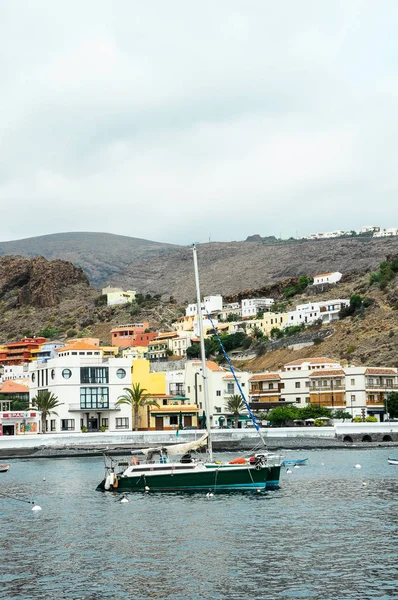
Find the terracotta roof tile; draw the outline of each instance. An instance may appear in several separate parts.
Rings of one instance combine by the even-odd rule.
[[[11,380],[7,380],[1,385],[0,390],[0,394],[23,393],[29,393],[29,387],[19,384]]]
[[[344,377],[345,373],[344,370],[340,369],[324,369],[326,370],[314,371],[310,373],[310,377],[324,377],[338,375],[343,375]]]
[[[212,361],[206,361],[206,365],[209,370],[214,371],[223,371],[223,370],[216,362]]]
[[[325,273],[314,276],[314,278],[316,278],[328,276],[333,274],[336,272],[327,272],[329,273]]]
[[[314,358],[308,358],[298,359],[294,361],[288,363],[287,362],[285,366],[289,366],[300,365],[304,363],[315,364],[324,364],[328,363],[333,364],[338,364],[338,361],[325,357],[316,357]]]
[[[272,380],[280,380],[280,375],[277,373],[262,373],[264,374],[260,374],[252,376],[249,380],[249,381],[253,381]]]
[[[381,375],[386,374],[397,375],[397,370],[392,368],[372,368],[370,367],[366,369],[365,374],[368,375]]]
[[[56,349],[55,351],[59,353],[60,352],[75,350],[93,350],[97,351],[101,350],[101,348],[97,346],[95,346],[86,342],[80,341],[79,341],[72,344],[62,347]]]

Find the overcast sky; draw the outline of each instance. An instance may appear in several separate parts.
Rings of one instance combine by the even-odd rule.
[[[64,231],[103,231],[183,244],[209,240],[241,240],[254,233],[287,237],[337,229],[356,229],[364,225],[398,226],[398,175],[397,160],[398,118],[398,2],[394,0],[200,0],[0,0],[0,241]]]

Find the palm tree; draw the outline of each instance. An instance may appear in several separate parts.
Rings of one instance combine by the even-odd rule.
[[[37,394],[32,400],[32,405],[39,411],[41,411],[41,425],[42,433],[46,433],[47,429],[46,424],[47,416],[54,414],[58,416],[54,409],[63,404],[62,402],[59,402],[57,396],[47,390],[40,390]]]
[[[234,428],[238,428],[239,417],[240,411],[245,408],[245,404],[240,394],[235,394],[228,397],[226,406],[228,411],[232,413],[234,417]]]
[[[159,405],[155,400],[151,400],[148,393],[146,389],[140,387],[140,383],[132,384],[132,388],[124,388],[125,394],[119,397],[118,401],[116,402],[116,406],[124,404],[130,405],[132,409],[133,414],[134,426],[134,430],[137,431],[138,429],[138,424],[139,408],[146,406],[155,406],[159,407]]]

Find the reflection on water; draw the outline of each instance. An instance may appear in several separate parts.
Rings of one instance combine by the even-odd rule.
[[[264,494],[223,494],[209,499],[204,494],[130,494],[129,503],[121,504],[119,495],[96,492],[95,487],[104,475],[102,459],[14,460],[9,473],[1,475],[1,491],[23,498],[31,497],[44,509],[33,513],[30,505],[0,498],[2,583],[0,598],[39,599],[67,598],[72,599],[220,599],[267,598],[344,600],[359,599],[389,599],[397,597],[396,545],[398,534],[398,513],[396,506],[398,467],[386,464],[390,449],[346,450],[291,452],[288,456],[309,457],[308,465],[292,471],[291,476],[283,471],[280,489]],[[356,463],[363,465],[361,471],[353,468]]]

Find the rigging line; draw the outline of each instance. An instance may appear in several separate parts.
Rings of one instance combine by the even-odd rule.
[[[267,445],[254,415],[251,410],[250,406],[244,394],[240,384],[236,376],[235,371],[232,365],[218,333],[215,327],[212,318],[207,310],[207,315],[209,319],[216,336],[219,343],[224,356],[230,368],[232,374],[239,390],[244,403],[248,411],[250,417],[258,434],[266,448]]]
[[[14,496],[7,494],[3,493],[5,492],[0,492],[0,496],[5,498],[9,498],[14,500],[30,504],[35,504],[35,502],[30,500],[18,498]]]

